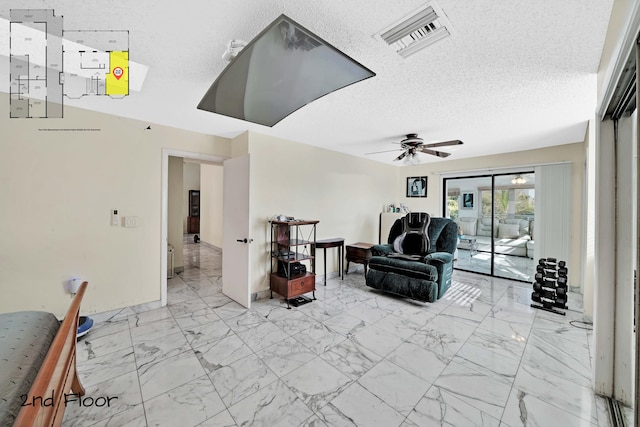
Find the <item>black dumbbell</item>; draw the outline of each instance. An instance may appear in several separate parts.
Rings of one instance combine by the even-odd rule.
[[[562,268],[566,266],[566,262],[564,261],[559,261],[558,264],[559,267]]]
[[[558,298],[562,297],[566,297],[567,291],[567,289],[563,287],[558,287],[556,290],[556,292],[558,296]]]
[[[540,292],[542,289],[542,284],[538,282],[534,282],[533,285],[533,290],[536,292]]]
[[[558,275],[567,277],[566,276],[568,275],[568,268],[564,267],[558,269]]]
[[[568,280],[566,276],[561,276],[557,278],[558,286],[566,286]]]
[[[538,302],[539,303],[541,302],[541,298],[539,293],[537,292],[533,292],[531,296],[532,301]]]

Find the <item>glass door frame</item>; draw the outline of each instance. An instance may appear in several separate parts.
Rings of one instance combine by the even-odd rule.
[[[515,168],[502,172],[484,173],[444,177],[442,180],[442,212],[445,217],[448,213],[448,193],[447,185],[449,181],[453,181],[463,179],[491,178],[491,230],[495,230],[496,225],[495,206],[496,177],[501,176],[525,174],[535,174],[535,170],[530,167],[524,167],[522,168]],[[454,262],[454,269],[480,274],[488,276],[507,279],[530,284],[530,280],[521,279],[496,275],[495,266],[495,244],[496,236],[491,236],[490,269],[488,273],[457,267]],[[479,205],[480,215],[482,215],[482,198],[479,190],[477,196]],[[534,221],[535,219],[535,209],[534,211]],[[535,262],[532,258],[531,263]]]

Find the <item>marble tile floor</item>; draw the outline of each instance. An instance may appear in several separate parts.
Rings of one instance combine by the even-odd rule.
[[[248,311],[221,293],[221,251],[203,245],[186,244],[184,272],[168,281],[168,306],[136,314],[128,309],[94,316],[95,328],[78,342],[78,370],[87,392],[81,406],[72,401],[65,411],[64,426],[452,426],[609,426],[606,402],[590,390],[590,358],[591,332],[569,323],[582,320],[580,295],[570,295],[566,317],[530,308],[530,288],[523,283],[456,271],[452,288],[436,303],[424,304],[384,294],[365,286],[361,266],[342,280],[330,277],[326,287],[319,284],[315,302],[288,310],[281,297],[257,300]]]
[[[537,261],[527,257],[516,256],[503,254],[496,254],[494,258],[494,275],[505,278],[529,282],[533,281]],[[469,250],[459,249],[455,267],[459,269],[486,274],[491,274],[491,257],[489,252],[478,252],[471,257]]]

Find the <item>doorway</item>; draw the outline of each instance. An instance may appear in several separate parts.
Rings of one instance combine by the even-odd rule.
[[[180,162],[186,161],[210,164],[222,165],[226,159],[225,157],[168,149],[162,149],[162,167],[161,171],[162,183],[162,189],[161,234],[161,278],[160,283],[161,305],[164,306],[167,304],[167,291],[168,269],[169,260],[168,256],[169,234],[169,210],[172,208],[180,219],[180,226],[176,234],[172,239],[173,242],[179,242],[178,248],[174,248],[174,257],[178,256],[182,257],[183,237],[182,226],[184,206],[182,195],[182,185],[180,183],[178,191],[180,195],[176,203],[169,204],[170,170],[169,166],[170,158],[178,158]]]
[[[535,225],[535,172],[530,169],[514,172],[445,178],[443,208],[446,217],[453,219],[458,223],[459,232],[457,258],[453,268],[526,282],[532,281],[535,270],[533,229]]]

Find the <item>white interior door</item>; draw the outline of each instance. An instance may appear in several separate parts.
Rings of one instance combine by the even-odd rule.
[[[250,216],[250,154],[229,159],[224,161],[223,184],[223,245],[222,268],[223,293],[247,308],[250,306],[250,247],[251,239],[249,234]]]

